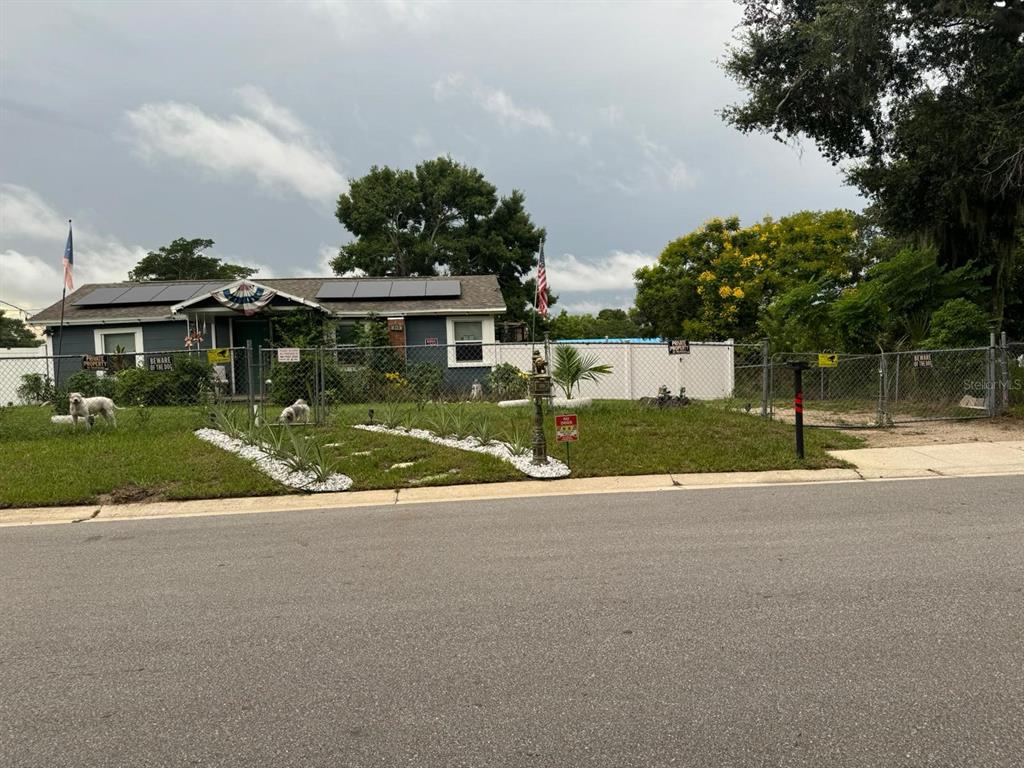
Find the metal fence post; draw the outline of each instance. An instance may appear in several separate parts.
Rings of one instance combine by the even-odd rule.
[[[1001,350],[1000,359],[1001,388],[1002,396],[1000,402],[1000,413],[1004,413],[1009,409],[1010,401],[1010,387],[1009,364],[1008,358],[1009,354],[1008,344],[1006,331],[1001,331],[1000,346]]]
[[[880,352],[879,357],[878,375],[879,377],[878,402],[878,406],[876,419],[879,426],[887,426],[887,419],[888,400],[887,395],[887,366],[886,353]]]
[[[762,418],[769,418],[770,389],[770,339],[764,337],[761,342],[762,370],[762,391],[761,414]]]
[[[986,363],[986,411],[989,417],[993,417],[997,415],[997,404],[996,389],[997,385],[996,372],[996,334],[993,329],[990,334],[989,346],[987,352]]]
[[[253,419],[255,411],[255,400],[254,383],[252,359],[252,344],[251,340],[246,340],[245,348],[247,380],[247,391],[248,417],[251,423]]]

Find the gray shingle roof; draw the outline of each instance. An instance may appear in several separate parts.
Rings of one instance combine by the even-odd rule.
[[[315,302],[337,316],[364,315],[372,312],[383,315],[399,315],[411,313],[505,312],[505,305],[496,276],[491,275],[415,278],[434,280],[459,280],[462,285],[462,295],[456,298],[394,300],[320,301],[315,298],[324,282],[353,281],[361,278],[252,278],[253,282]],[[76,323],[93,320],[97,322],[120,320],[157,320],[170,318],[170,306],[166,304],[94,306],[76,306],[74,302],[97,289],[123,286],[127,288],[143,283],[124,283],[85,284],[67,296],[65,304],[65,322]],[[61,303],[57,302],[33,316],[28,322],[35,324],[55,324],[60,321]],[[202,285],[210,280],[168,282]],[[390,278],[398,282],[404,278]],[[226,285],[235,281],[224,281]]]

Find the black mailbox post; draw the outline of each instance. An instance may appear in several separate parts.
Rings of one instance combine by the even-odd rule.
[[[804,445],[803,422],[803,399],[802,372],[809,367],[809,363],[802,361],[791,361],[786,364],[794,371],[794,388],[795,392],[794,403],[795,418],[796,452],[798,457],[802,460],[805,456]]]

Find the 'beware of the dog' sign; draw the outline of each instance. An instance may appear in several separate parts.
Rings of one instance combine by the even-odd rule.
[[[579,439],[577,414],[568,414],[566,415],[556,415],[555,419],[556,435],[556,442],[575,442]]]
[[[207,350],[207,359],[210,364],[224,364],[230,362],[230,350],[226,348],[212,348]]]
[[[171,371],[173,368],[173,360],[171,355],[164,355],[151,355],[147,356],[146,361],[148,370],[154,372]]]
[[[280,363],[289,363],[300,362],[301,357],[299,348],[277,348],[277,361]]]

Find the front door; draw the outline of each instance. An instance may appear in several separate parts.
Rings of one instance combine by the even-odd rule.
[[[235,347],[246,347],[247,341],[251,346],[251,356],[247,358],[245,351],[234,355],[234,370],[236,385],[236,393],[246,395],[249,391],[249,381],[254,382],[253,394],[258,395],[260,391],[258,384],[260,357],[260,349],[266,346],[269,338],[269,324],[266,318],[245,319],[234,317],[231,322],[233,323],[233,343]],[[247,370],[246,359],[250,359],[251,370]]]

